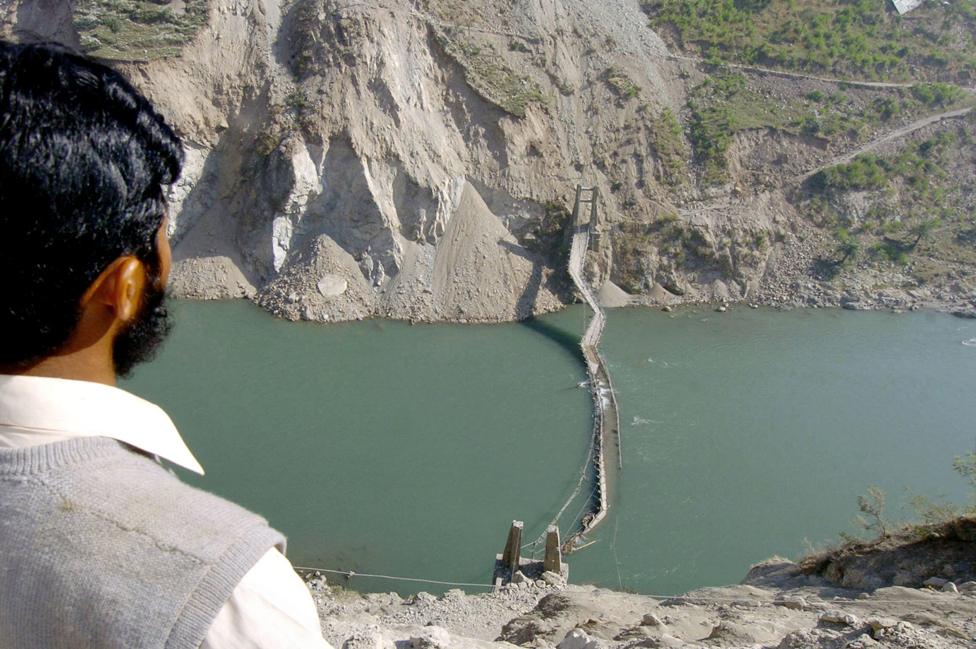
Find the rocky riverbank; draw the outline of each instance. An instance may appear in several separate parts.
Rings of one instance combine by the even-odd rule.
[[[629,304],[657,307],[675,307],[679,305],[721,305],[760,306],[782,309],[805,308],[842,308],[852,310],[886,310],[898,312],[924,309],[950,313],[964,317],[976,317],[976,288],[968,275],[962,274],[943,284],[926,284],[914,276],[915,268],[910,264],[904,267],[880,266],[864,260],[846,267],[833,269],[823,261],[835,243],[829,235],[816,228],[809,228],[798,234],[787,235],[778,250],[771,254],[763,280],[756,292],[744,299],[719,301],[675,295],[659,287],[645,294],[632,296]],[[618,302],[606,306],[624,306]]]
[[[777,557],[752,567],[740,585],[699,589],[676,597],[660,598],[563,583],[558,577],[520,584],[487,594],[467,595],[456,589],[439,598],[423,593],[404,598],[394,594],[363,594],[333,588],[320,576],[310,575],[309,584],[319,608],[325,636],[337,649],[484,649],[513,646],[567,649],[622,649],[654,647],[786,649],[835,648],[963,649],[975,646],[976,631],[976,519],[963,519],[950,528],[928,528],[933,535],[892,536],[884,541],[850,546],[796,563]]]

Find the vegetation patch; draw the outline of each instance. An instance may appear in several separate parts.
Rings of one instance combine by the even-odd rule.
[[[942,82],[920,83],[910,87],[878,90],[851,89],[828,92],[818,89],[799,95],[778,96],[770,87],[722,64],[717,64],[703,82],[691,90],[687,104],[689,133],[697,160],[702,166],[704,184],[721,184],[727,182],[727,153],[735,133],[745,130],[767,128],[834,141],[845,140],[853,144],[868,139],[877,124],[899,120],[903,122],[928,114],[973,105],[974,97],[958,86]],[[865,159],[858,161],[866,173],[872,161]]]
[[[293,4],[287,11],[284,21],[284,27],[290,31],[290,37],[283,45],[287,53],[286,62],[293,76],[299,81],[338,65],[344,61],[354,65],[355,57],[351,55],[351,35],[356,34],[357,21],[351,16],[327,12],[325,4],[322,0],[305,0]]]
[[[885,586],[893,584],[922,587],[928,578],[949,571],[956,582],[976,578],[972,561],[973,544],[976,539],[976,452],[954,458],[953,468],[971,487],[969,502],[962,506],[918,496],[912,500],[916,521],[894,522],[888,517],[885,492],[873,486],[857,499],[859,513],[856,518],[857,524],[872,535],[869,539],[850,533],[841,533],[841,543],[801,559],[799,563],[803,573],[820,575],[835,583],[857,588]]]
[[[836,252],[832,264],[837,267],[855,259],[864,250],[873,260],[903,266],[911,263],[920,279],[928,281],[934,268],[946,262],[976,263],[976,251],[966,237],[976,216],[973,205],[976,182],[959,172],[971,168],[974,161],[971,125],[965,124],[959,127],[945,130],[889,156],[862,154],[848,163],[828,168],[816,174],[807,182],[804,206],[812,218],[822,226],[833,227],[836,233]],[[855,216],[849,208],[852,196],[858,196],[859,210]],[[924,255],[916,255],[924,247]]]
[[[958,102],[965,97],[965,92],[957,86],[950,84],[938,82],[934,83],[923,83],[912,86],[911,93],[914,98],[925,106],[943,108]]]
[[[689,269],[715,270],[728,277],[735,276],[739,267],[756,263],[769,246],[767,233],[759,230],[737,230],[715,239],[704,229],[684,221],[675,212],[663,211],[652,221],[625,220],[615,224],[614,248],[613,252],[615,281],[628,292],[638,293],[648,287],[643,286],[647,272],[645,261],[657,251],[664,265],[682,266]]]
[[[813,92],[806,95],[806,113],[790,126],[805,134],[826,138],[845,137],[853,141],[862,140],[872,124],[891,122],[896,119],[908,119],[935,112],[972,105],[974,98],[958,86],[946,83],[938,82],[917,84],[909,88],[890,89],[875,97],[868,105],[859,107],[848,94],[839,92],[827,95],[821,92]]]
[[[675,114],[670,108],[666,108],[651,122],[651,143],[657,158],[661,166],[662,180],[671,187],[680,185],[684,180],[687,173],[687,161],[689,153],[682,126]]]
[[[653,233],[657,226],[653,224],[627,220],[614,225],[616,232],[612,238],[615,281],[628,293],[636,294],[642,291],[645,272],[644,262],[655,243]]]
[[[716,60],[835,75],[850,78],[886,79],[905,79],[922,74],[924,78],[963,81],[976,74],[976,0],[954,0],[950,2],[926,2],[908,17],[899,16],[889,2],[880,0],[808,0],[800,4],[794,0],[657,0],[643,4],[653,27],[674,38],[680,46]]]
[[[546,104],[546,98],[539,86],[528,77],[512,70],[501,56],[489,43],[477,43],[467,38],[465,32],[455,26],[436,30],[437,40],[447,53],[459,63],[464,70],[467,83],[484,98],[510,114],[523,118],[530,103]]]
[[[266,157],[272,154],[287,139],[298,132],[311,130],[315,127],[311,122],[314,116],[313,104],[306,90],[301,87],[296,87],[284,97],[282,102],[273,102],[269,107],[269,117],[255,137],[255,149],[261,156]]]
[[[623,72],[616,69],[612,68],[606,71],[606,82],[615,93],[620,97],[626,99],[632,99],[637,97],[640,91],[640,87]]]
[[[183,47],[195,37],[200,28],[207,24],[208,16],[207,0],[186,0],[182,9],[176,9],[164,4],[147,0],[79,0],[73,15],[73,25],[78,33],[83,51],[90,55],[101,59],[129,61],[148,61],[180,55]]]
[[[710,78],[696,88],[688,102],[688,108],[690,112],[690,136],[698,161],[703,165],[705,184],[721,184],[727,180],[727,152],[730,145],[732,136],[737,127],[731,107],[730,100],[737,95],[740,88],[738,80],[742,79],[744,86],[744,76],[736,74],[723,78],[716,84],[714,78]],[[706,92],[714,85],[715,91],[711,93]]]
[[[881,157],[871,154],[863,154],[856,157],[849,163],[834,166],[821,171],[811,178],[812,185],[821,190],[831,192],[858,190],[880,190],[896,179],[904,179],[913,191],[913,196],[932,206],[944,200],[944,195],[939,193],[936,181],[946,176],[945,165],[948,161],[947,153],[957,142],[957,134],[951,131],[943,131],[891,157]]]
[[[722,184],[728,180],[727,167],[727,152],[734,134],[739,131],[757,128],[769,128],[788,129],[801,121],[806,106],[798,102],[789,102],[784,106],[763,96],[749,85],[745,75],[720,68],[691,91],[687,106],[689,113],[689,133],[696,157],[703,169],[703,181],[707,184]]]

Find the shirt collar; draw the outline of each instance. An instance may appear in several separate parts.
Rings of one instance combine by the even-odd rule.
[[[169,416],[159,407],[119,388],[93,382],[18,375],[0,375],[0,428],[15,429],[21,438],[38,438],[21,444],[26,446],[45,443],[44,436],[64,439],[99,436],[115,439],[191,471],[203,475],[204,471],[183,440]]]

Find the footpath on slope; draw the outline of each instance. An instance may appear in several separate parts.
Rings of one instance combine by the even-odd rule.
[[[817,81],[874,89],[889,89],[910,88],[919,82],[890,82],[840,78],[816,75],[774,68],[732,62],[722,61],[721,65],[732,69],[784,78]],[[676,62],[689,62],[701,65],[708,65],[712,63],[703,58],[689,55],[668,53],[664,58]],[[972,88],[965,88],[972,93]]]
[[[905,137],[918,130],[935,123],[952,119],[957,119],[967,116],[975,108],[971,106],[952,110],[924,117],[904,126],[884,134],[866,143],[811,170],[794,179],[801,182],[826,169],[835,166],[852,162],[857,156],[872,152],[888,142]]]

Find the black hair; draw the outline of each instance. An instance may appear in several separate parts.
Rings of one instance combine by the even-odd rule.
[[[12,44],[0,41],[0,366],[26,366],[59,350],[69,339],[80,319],[80,298],[101,272],[119,256],[132,255],[145,262],[153,274],[158,270],[155,238],[165,216],[165,189],[178,178],[183,162],[182,143],[152,106],[116,71],[55,44]]]

